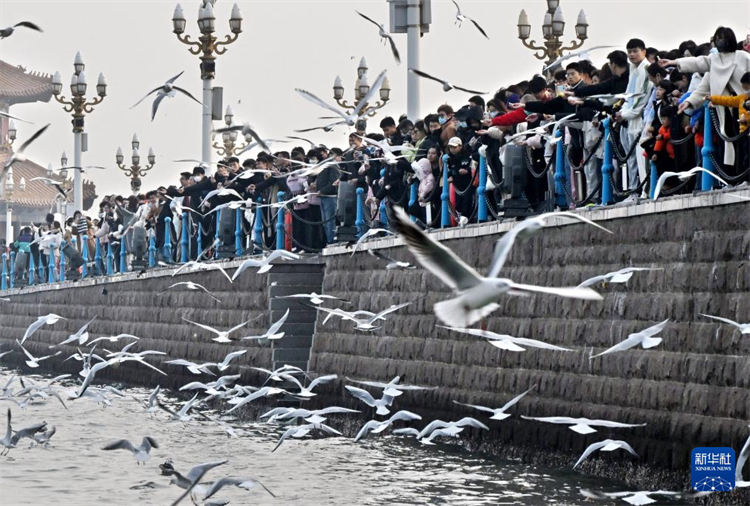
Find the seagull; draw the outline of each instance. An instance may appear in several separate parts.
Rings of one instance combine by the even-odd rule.
[[[187,319],[183,317],[182,319],[187,322],[197,326],[212,333],[216,334],[216,337],[212,339],[214,341],[218,343],[227,343],[232,342],[229,338],[230,334],[238,330],[249,323],[255,319],[250,319],[238,325],[231,328],[226,331],[220,331],[214,328],[207,325],[198,323]]]
[[[368,406],[376,408],[376,414],[381,415],[388,415],[391,411],[387,408],[393,404],[394,397],[383,393],[382,397],[376,400],[368,391],[348,385],[344,387],[353,396],[363,402]]]
[[[532,417],[521,415],[523,419],[548,423],[570,425],[569,429],[577,433],[584,435],[596,432],[595,426],[611,428],[628,428],[641,427],[646,425],[645,423],[641,424],[630,424],[599,419],[577,418],[557,416],[549,417]]]
[[[568,60],[575,58],[585,59],[589,59],[589,56],[592,51],[602,49],[611,48],[617,46],[605,45],[598,45],[574,52],[570,52],[564,55],[557,58],[556,60],[544,67],[543,72],[547,72],[548,70],[561,64]]]
[[[78,344],[81,345],[85,344],[88,339],[89,335],[87,331],[88,326],[98,317],[95,316],[82,326],[76,333],[72,334],[65,340],[57,345],[52,345],[49,347],[59,346],[71,343],[72,342],[78,341]]]
[[[555,144],[562,138],[555,135],[556,133],[569,120],[575,117],[575,113],[564,117],[558,120],[549,122],[534,128],[528,129],[510,136],[505,137],[506,145],[513,142],[517,139],[531,137],[529,136],[539,135],[545,138],[548,143]],[[553,127],[551,133],[546,133],[549,127]]]
[[[124,347],[122,351],[108,354],[107,356],[112,364],[120,364],[133,361],[138,362],[147,367],[163,375],[167,376],[167,374],[154,366],[145,361],[143,357],[150,355],[166,355],[166,353],[164,352],[152,350],[148,350],[137,353],[126,352]],[[135,344],[135,342],[128,344],[127,348]]]
[[[517,352],[521,352],[527,350],[522,346],[537,348],[559,351],[571,351],[570,349],[554,345],[533,339],[500,334],[485,330],[479,329],[438,326],[445,329],[485,338],[487,339],[490,344],[500,349]]]
[[[0,117],[4,117],[10,119],[23,122],[25,123],[29,123],[31,124],[32,123],[28,121],[12,115],[6,112],[0,111]]]
[[[539,293],[586,300],[602,300],[602,296],[589,288],[562,288],[538,286],[516,283],[509,279],[496,277],[504,262],[514,238],[520,230],[532,230],[543,227],[544,214],[532,219],[528,225],[523,225],[527,220],[515,227],[499,240],[496,252],[487,277],[480,276],[476,270],[466,264],[452,251],[431,238],[415,225],[401,207],[393,206],[394,217],[391,221],[411,252],[421,264],[454,290],[456,297],[435,304],[434,310],[437,317],[446,324],[455,327],[467,327],[500,307],[494,302],[500,294],[517,295],[535,294]]]
[[[126,338],[133,339],[136,341],[140,339],[140,338],[134,335],[128,334],[120,334],[113,336],[109,336],[99,337],[91,341],[87,344],[90,346],[100,341],[116,342],[122,339]]]
[[[225,197],[226,196],[230,196],[235,197],[239,200],[245,201],[240,194],[236,190],[228,188],[220,188],[208,192],[198,206],[199,208],[203,207],[205,203],[215,196]]]
[[[221,300],[219,299],[203,286],[197,283],[190,281],[184,282],[178,282],[171,285],[164,290],[158,293],[162,294],[175,287],[182,286],[186,287],[189,290],[200,290],[208,295],[217,302],[221,302]]]
[[[245,354],[247,350],[239,350],[230,353],[226,355],[224,359],[220,362],[215,364],[219,372],[222,372],[229,368],[229,365],[232,360]]]
[[[399,261],[392,258],[382,253],[372,249],[368,249],[370,250],[366,250],[368,254],[375,257],[388,262],[386,266],[386,270],[411,270],[416,269],[416,266],[408,262],[404,261]]]
[[[161,391],[160,385],[157,385],[151,392],[148,397],[144,402],[146,409],[146,413],[151,413],[155,412],[158,407],[158,395]]]
[[[375,381],[370,381],[354,380],[347,377],[346,379],[352,382],[372,387],[383,389],[383,393],[390,396],[395,397],[402,395],[404,391],[412,391],[435,390],[439,387],[431,387],[414,385],[400,384],[400,376],[396,376],[387,383]]]
[[[272,451],[272,454],[288,437],[301,438],[309,434],[312,430],[316,429],[329,434],[340,435],[342,433],[323,423],[308,423],[310,424],[301,425],[287,429],[282,435]]]
[[[486,33],[478,23],[473,19],[463,14],[458,3],[454,0],[452,0],[457,10],[455,17],[456,19],[455,23],[460,27],[463,21],[469,20],[485,38],[490,39]]]
[[[392,415],[390,418],[384,421],[372,420],[368,421],[358,432],[354,440],[356,442],[366,437],[370,433],[377,434],[385,430],[397,421],[409,421],[420,420],[423,418],[419,415],[405,410],[400,410]]]
[[[319,145],[315,143],[309,139],[304,137],[294,136],[285,136],[289,139],[297,140],[309,143],[311,148],[315,148]]]
[[[29,337],[33,334],[40,328],[44,325],[52,325],[56,323],[60,320],[64,320],[65,318],[60,316],[53,313],[51,313],[44,316],[41,316],[27,328],[19,344],[23,344],[26,340]]]
[[[169,484],[175,484],[179,487],[185,489],[190,489],[199,482],[202,477],[211,469],[229,462],[227,460],[205,463],[197,465],[190,469],[186,475],[183,475],[174,468],[170,459],[164,463],[159,465],[159,467],[163,475],[172,476]]]
[[[294,130],[295,132],[300,133],[304,133],[317,130],[322,130],[326,132],[329,132],[333,130],[333,126],[325,125],[327,126],[320,126],[303,129]]]
[[[34,142],[37,138],[41,136],[50,125],[48,124],[38,130],[30,137],[16,150],[14,150],[12,154],[3,167],[0,179],[4,181],[10,167],[16,162],[21,161],[25,161],[26,157],[24,153],[28,146]]]
[[[216,133],[233,132],[231,131],[239,132],[244,137],[251,137],[263,151],[269,152],[271,151],[266,141],[266,140],[260,138],[255,129],[248,123],[243,123],[229,126],[213,130]],[[248,147],[244,148],[242,152],[238,153],[238,155],[245,151],[252,149],[248,143]]]
[[[292,375],[281,373],[280,375],[283,379],[295,383],[300,391],[292,394],[298,397],[309,398],[318,395],[312,392],[312,391],[316,386],[325,384],[337,379],[338,375],[334,374],[320,376],[312,380],[306,388]]]
[[[662,173],[657,182],[654,193],[653,199],[656,200],[660,193],[665,180],[671,177],[677,177],[683,182],[699,172],[703,172],[713,177],[725,186],[730,186],[726,181],[716,174],[701,167],[695,167],[687,171],[679,172],[674,172],[666,171]]]
[[[34,177],[29,180],[29,182],[35,181],[39,181],[43,182],[46,186],[53,186],[58,192],[61,195],[67,199],[67,196],[71,189],[66,190],[62,185],[62,182],[54,179],[43,177]]]
[[[224,376],[217,379],[216,381],[205,384],[201,382],[191,382],[179,388],[180,391],[201,389],[208,395],[216,395],[220,394],[219,388],[223,388],[226,390],[228,385],[234,382],[240,378],[240,374]]]
[[[181,366],[185,366],[189,372],[196,375],[207,374],[213,376],[217,375],[207,368],[213,366],[217,364],[210,362],[199,364],[188,360],[182,359],[176,359],[163,362],[166,364]]]
[[[513,398],[500,408],[495,409],[478,405],[468,404],[462,403],[454,400],[453,403],[463,406],[468,407],[493,414],[489,419],[496,420],[503,420],[511,416],[511,415],[505,412],[517,403],[529,392],[536,387],[532,386],[532,387]]]
[[[373,98],[380,88],[385,77],[386,72],[384,69],[378,76],[366,95],[362,97],[355,107],[351,112],[345,112],[338,108],[329,104],[310,92],[296,87],[295,91],[307,100],[336,114],[341,117],[340,121],[327,125],[331,127],[342,124],[353,126],[364,114],[363,110],[365,105]]]
[[[27,21],[22,21],[10,26],[0,29],[0,39],[6,38],[10,36],[15,32],[15,28],[22,27],[28,28],[40,32],[44,31],[37,25],[31,22]]]
[[[35,368],[39,367],[39,362],[56,356],[61,354],[63,352],[59,351],[54,354],[46,356],[39,357],[35,357],[23,347],[23,345],[16,339],[17,344],[20,346],[22,350],[29,360],[26,361],[27,366],[31,368]]]
[[[257,274],[261,274],[269,271],[273,266],[272,262],[277,259],[290,260],[297,260],[301,258],[301,256],[291,252],[281,249],[277,249],[260,259],[250,258],[244,261],[235,271],[232,276],[232,281],[238,278],[240,274],[250,267],[259,267]]]
[[[257,399],[282,394],[289,394],[286,390],[279,388],[266,386],[244,397],[235,397],[229,400],[228,403],[235,405],[227,411],[227,415],[231,413],[243,406]]]
[[[25,437],[33,439],[34,435],[38,432],[46,430],[46,422],[39,423],[25,428],[18,431],[13,431],[11,423],[11,411],[9,407],[7,410],[7,422],[6,435],[0,440],[0,444],[6,448],[0,453],[0,456],[8,453],[10,449],[15,448],[19,440]]]
[[[454,85],[443,79],[436,77],[414,68],[409,68],[409,71],[421,77],[435,81],[441,83],[444,92],[450,91],[454,89],[468,93],[473,94],[480,95],[484,95],[488,93],[486,92],[477,91]]]
[[[366,20],[378,27],[379,31],[379,35],[382,41],[387,41],[389,42],[392,53],[397,64],[400,64],[401,62],[400,56],[395,44],[394,40],[385,28],[384,24],[379,23],[364,14],[360,12],[355,10],[356,13]]]
[[[243,340],[258,340],[263,339],[274,340],[281,339],[285,334],[285,332],[279,332],[279,330],[286,321],[291,310],[287,309],[283,316],[277,321],[273,323],[265,333],[261,335],[253,336],[248,336],[240,338]]]
[[[723,322],[727,324],[732,325],[736,327],[740,330],[741,334],[750,334],[750,323],[745,323],[741,324],[729,319],[721,317],[704,314],[699,314],[702,316]]]
[[[644,349],[648,349],[657,346],[662,342],[662,338],[653,337],[664,329],[669,320],[668,319],[639,332],[629,334],[627,338],[621,342],[596,355],[592,355],[588,358],[592,359],[599,356],[615,352],[622,351],[635,347],[639,345]]]
[[[60,170],[76,170],[81,172],[82,173],[86,173],[87,170],[90,169],[107,170],[107,167],[95,165],[88,165],[86,166],[68,166],[60,167]]]
[[[135,457],[137,464],[146,464],[150,457],[150,452],[151,448],[159,448],[156,440],[149,436],[145,436],[142,441],[140,446],[136,447],[128,440],[121,439],[108,444],[101,449],[104,450],[119,450],[117,449],[129,450]]]
[[[574,469],[584,460],[596,451],[613,451],[617,449],[624,449],[636,457],[638,457],[638,455],[635,451],[627,442],[620,440],[605,439],[605,440],[599,442],[593,443],[586,448],[576,463],[574,464],[573,469]]]
[[[16,446],[12,439],[13,438],[13,434],[11,422],[11,411],[9,407],[7,410],[7,427],[5,436],[0,440],[0,444],[4,446],[4,451],[0,452],[0,456],[7,454],[9,450]]]
[[[189,272],[203,271],[216,270],[220,271],[227,279],[231,283],[232,281],[231,277],[227,274],[223,267],[218,263],[209,263],[194,261],[188,261],[177,269],[172,273],[172,277],[186,270]]]
[[[177,421],[186,422],[190,421],[191,417],[188,413],[196,403],[199,394],[197,392],[191,399],[183,404],[180,410],[176,412],[161,403],[157,400],[157,405],[163,410],[171,415],[173,420]]]
[[[301,418],[305,419],[308,423],[321,423],[327,419],[321,415],[352,413],[360,413],[359,410],[335,406],[325,408],[311,411],[306,409],[282,408],[275,408],[267,412],[260,416],[261,419],[269,416],[269,421],[281,421],[285,422]]]
[[[272,370],[267,369],[259,367],[250,367],[250,369],[265,373],[269,376],[264,383],[264,385],[269,381],[273,381],[280,382],[285,380],[280,376],[281,373],[294,374],[299,374],[306,375],[305,371],[304,371],[298,367],[289,365],[285,365],[272,371]]]
[[[371,228],[366,231],[356,242],[351,254],[352,257],[356,252],[362,243],[369,238],[379,234],[383,233],[387,235],[394,235],[394,233],[384,228]]]
[[[318,294],[314,291],[310,293],[301,293],[282,296],[277,296],[273,298],[277,299],[300,298],[308,299],[312,304],[318,305],[322,304],[326,300],[344,300],[337,297],[329,295],[322,294]]]
[[[194,494],[198,497],[202,497],[201,501],[205,501],[218,492],[222,488],[225,486],[236,486],[243,489],[250,490],[257,485],[258,485],[271,495],[272,497],[276,497],[261,481],[256,478],[250,477],[224,477],[214,482],[204,491],[202,486],[199,492],[199,487],[195,487],[196,492]]]
[[[433,420],[419,432],[418,438],[422,439],[437,429],[447,429],[450,431],[457,433],[462,431],[464,427],[472,427],[486,430],[490,430],[485,424],[472,417],[464,417],[457,421],[446,422],[442,420]]]
[[[368,311],[363,311],[347,312],[338,308],[334,309],[327,308],[320,306],[311,306],[321,311],[329,313],[329,316],[324,319],[323,324],[327,322],[330,317],[334,315],[342,317],[342,319],[351,321],[355,323],[355,329],[363,331],[373,331],[379,329],[375,325],[376,320],[385,320],[385,315],[389,314],[398,310],[411,304],[412,303],[403,303],[401,304],[395,304],[376,314]]]
[[[155,88],[149,92],[135,104],[131,108],[131,109],[137,106],[147,98],[154,93],[158,93],[152,104],[152,121],[153,121],[160,103],[166,96],[174,97],[177,91],[187,96],[199,104],[203,105],[201,102],[186,90],[173,84],[175,83],[173,82],[185,72],[183,71],[168,80],[162,85]]]
[[[644,271],[648,271],[663,270],[663,268],[633,267],[629,267],[605,274],[593,277],[587,279],[577,286],[580,287],[586,287],[595,285],[599,283],[626,283],[632,276],[635,272]]]
[[[101,361],[91,367],[85,377],[77,393],[73,398],[79,398],[83,396],[83,395],[91,384],[96,374],[101,370],[111,365],[112,361]]]
[[[56,432],[56,426],[52,426],[51,428],[42,432],[39,432],[33,435],[33,439],[36,444],[41,446],[48,447],[49,442],[52,437]]]

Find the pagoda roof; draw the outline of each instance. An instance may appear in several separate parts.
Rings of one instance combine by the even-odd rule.
[[[9,105],[17,103],[24,103],[40,101],[47,102],[51,99],[53,92],[52,77],[48,74],[31,71],[31,73],[21,66],[15,66],[0,60],[0,102],[4,102]]]

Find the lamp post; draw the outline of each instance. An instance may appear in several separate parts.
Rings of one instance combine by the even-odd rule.
[[[10,148],[13,144],[15,140],[17,135],[17,131],[13,120],[10,120],[8,125],[6,146],[4,147]]]
[[[152,169],[155,164],[155,155],[152,148],[149,148],[147,159],[149,164],[145,166],[140,166],[140,155],[138,149],[140,144],[136,134],[134,133],[131,143],[132,152],[131,153],[131,164],[129,167],[123,164],[124,158],[122,149],[119,146],[116,153],[116,163],[119,169],[123,171],[126,177],[131,178],[131,188],[133,195],[137,195],[141,187],[141,177],[144,177],[148,171]]]
[[[58,175],[62,178],[61,185],[63,189],[66,193],[70,191],[72,185],[70,180],[68,178],[68,158],[65,152],[63,152],[60,159],[61,167]],[[62,196],[61,194],[57,193],[55,199],[57,206],[57,212],[61,213],[63,216],[67,216],[67,208],[68,204],[67,199]],[[52,165],[50,164],[48,168],[48,172],[52,172]]]
[[[524,46],[535,51],[534,56],[540,60],[546,60],[547,66],[561,56],[563,51],[569,51],[581,47],[587,37],[587,29],[588,25],[583,8],[579,13],[575,27],[576,36],[578,40],[571,41],[570,46],[563,46],[562,38],[564,30],[565,22],[559,0],[547,0],[548,9],[545,14],[542,29],[544,41],[543,45],[537,45],[535,40],[527,41],[530,36],[531,26],[525,10],[520,11],[517,25],[519,38]]]
[[[365,58],[362,56],[357,71],[357,77],[354,87],[354,101],[350,104],[343,98],[344,94],[344,88],[340,76],[336,77],[333,87],[333,98],[339,106],[351,112],[355,109],[357,104],[368,92],[370,87],[367,80],[367,73],[368,69]],[[365,104],[361,111],[363,115],[366,114],[371,117],[375,115],[377,110],[385,106],[389,100],[391,91],[388,78],[385,77],[379,91],[380,99],[373,105]]]
[[[13,174],[13,169],[11,165],[6,175],[5,188],[6,218],[6,228],[5,232],[6,242],[9,246],[13,240],[12,219],[12,201],[15,188]],[[21,191],[25,191],[25,179],[21,177],[17,188]]]
[[[238,131],[226,131],[222,133],[222,145],[217,142],[213,142],[212,146],[216,151],[219,156],[224,157],[234,156],[241,152],[252,142],[252,138],[248,133],[245,137],[245,143],[237,144],[238,135]],[[224,117],[224,121],[227,127],[233,126],[233,115],[231,107],[227,105]]]
[[[61,94],[63,85],[59,71],[55,73],[52,80],[54,97],[57,101],[64,105],[63,110],[72,113],[73,118],[72,122],[74,137],[74,167],[81,167],[82,134],[84,129],[84,114],[93,112],[93,107],[104,100],[107,85],[103,75],[99,74],[96,87],[97,96],[88,102],[85,95],[87,87],[86,77],[84,71],[85,65],[78,51],[74,60],[74,73],[72,77],[70,86],[71,94],[71,99],[67,100]],[[76,170],[74,176],[74,210],[82,211],[83,200],[82,195],[82,178],[80,170]]]
[[[242,19],[238,5],[234,4],[231,13],[229,24],[232,35],[226,35],[224,40],[220,42],[214,34],[214,24],[215,20],[212,1],[203,0],[199,10],[197,23],[201,34],[196,42],[191,40],[189,35],[183,35],[185,29],[186,21],[180,4],[176,5],[173,16],[173,30],[179,41],[189,46],[190,54],[199,55],[200,61],[201,78],[203,82],[202,139],[202,160],[211,166],[212,102],[212,81],[215,76],[215,62],[216,56],[226,53],[226,46],[236,41],[242,30],[241,27]]]

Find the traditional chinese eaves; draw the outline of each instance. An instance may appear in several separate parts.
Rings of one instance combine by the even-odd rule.
[[[36,72],[28,72],[22,67],[12,65],[0,60],[0,101],[10,105],[20,103],[26,103],[39,101],[47,102],[51,99],[53,92],[52,78],[50,75]]]

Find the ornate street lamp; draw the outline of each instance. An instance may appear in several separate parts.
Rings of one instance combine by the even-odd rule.
[[[13,196],[15,188],[12,165],[8,170],[5,181],[4,196],[6,207],[6,231],[5,229],[6,244],[11,244],[13,241],[12,218],[12,208]],[[23,191],[25,190],[25,179],[21,176],[18,186],[18,190]]]
[[[119,146],[116,153],[116,163],[119,169],[123,171],[126,177],[131,178],[131,189],[134,195],[138,194],[142,184],[140,178],[145,176],[147,172],[151,170],[155,164],[155,155],[152,148],[149,148],[147,159],[149,164],[145,166],[140,166],[140,155],[138,149],[140,144],[136,134],[134,134],[131,143],[131,166],[124,165],[124,157],[122,149]]]
[[[213,11],[213,1],[203,0],[199,10],[197,23],[201,34],[196,42],[192,40],[189,35],[184,35],[186,21],[180,3],[175,7],[173,18],[173,31],[177,36],[178,40],[189,46],[190,54],[199,55],[200,61],[201,78],[203,82],[202,139],[202,159],[210,165],[212,155],[211,148],[212,126],[212,81],[215,76],[215,64],[216,56],[226,53],[226,46],[236,41],[241,31],[242,18],[238,5],[234,3],[229,21],[229,25],[232,35],[226,35],[225,40],[221,41],[214,35],[215,27],[215,19]]]
[[[525,10],[521,10],[517,24],[518,36],[524,46],[535,51],[534,55],[537,59],[546,60],[546,65],[550,64],[562,55],[563,51],[570,51],[581,47],[587,37],[588,24],[583,9],[579,13],[575,29],[577,40],[572,40],[570,46],[564,46],[561,38],[564,32],[565,22],[559,0],[547,0],[548,9],[545,14],[542,29],[544,44],[540,47],[534,39],[527,43],[531,33],[531,26]]]
[[[357,77],[354,87],[354,99],[353,103],[349,103],[343,98],[344,94],[344,88],[340,76],[336,77],[333,87],[333,97],[337,104],[343,108],[351,112],[355,109],[357,104],[368,92],[370,87],[367,80],[367,73],[368,69],[365,58],[363,56],[357,69]],[[389,100],[391,91],[388,78],[386,77],[383,82],[379,91],[380,99],[374,105],[366,104],[362,110],[363,114],[366,114],[371,117],[375,115],[377,110],[385,106]]]
[[[238,135],[238,131],[226,131],[222,133],[222,143],[213,142],[212,146],[216,151],[219,156],[224,157],[236,156],[244,150],[252,141],[252,138],[248,133],[245,137],[245,142],[237,144]],[[224,121],[227,127],[233,126],[233,113],[231,107],[227,105],[224,117]]]
[[[74,70],[70,83],[71,99],[67,100],[61,94],[63,85],[59,71],[55,73],[52,80],[54,97],[57,101],[64,105],[63,109],[67,112],[72,113],[72,121],[74,137],[74,159],[73,163],[75,167],[81,167],[82,135],[84,128],[84,114],[93,112],[94,106],[102,102],[106,94],[107,85],[103,74],[99,74],[96,87],[97,96],[88,102],[85,95],[87,88],[87,83],[84,71],[85,65],[78,51],[73,62]],[[82,211],[83,200],[82,195],[82,179],[80,170],[76,170],[74,176],[74,210]]]

